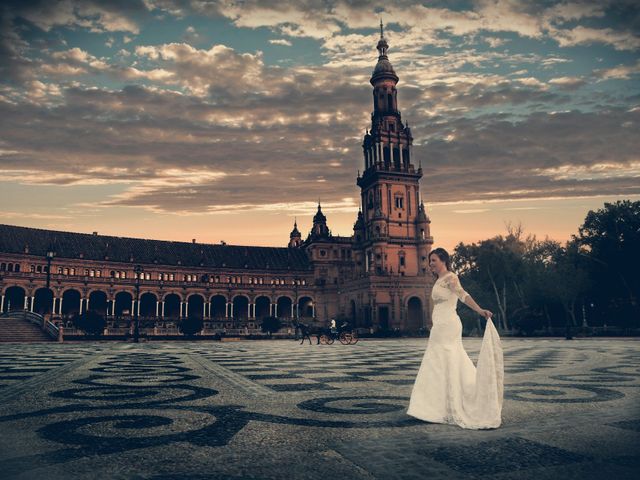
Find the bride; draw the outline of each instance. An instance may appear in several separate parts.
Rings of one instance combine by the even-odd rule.
[[[443,248],[437,248],[429,254],[430,269],[438,277],[433,287],[432,298],[434,305],[432,316],[433,322],[427,348],[417,375],[411,396],[408,414],[419,419],[434,423],[455,424],[463,428],[472,429],[496,428],[500,426],[503,397],[503,355],[499,336],[491,320],[492,312],[482,309],[462,287],[456,274],[451,271],[450,256]],[[485,331],[476,369],[464,349],[462,342],[462,324],[455,310],[458,299],[487,319]]]

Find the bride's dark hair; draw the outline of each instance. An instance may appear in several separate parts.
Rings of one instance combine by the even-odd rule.
[[[451,271],[451,259],[449,254],[445,249],[441,248],[436,248],[429,253],[429,259],[433,254],[437,255],[440,260],[445,264],[448,271]]]

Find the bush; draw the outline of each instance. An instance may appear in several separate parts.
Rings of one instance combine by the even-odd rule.
[[[183,334],[188,336],[192,336],[198,333],[202,330],[204,323],[201,317],[192,316],[182,320],[179,324],[179,329]]]
[[[261,325],[261,329],[263,333],[268,333],[269,337],[273,333],[278,331],[282,327],[280,320],[276,317],[270,316],[264,318]]]
[[[104,316],[93,310],[89,310],[79,315],[75,314],[72,318],[72,321],[75,327],[83,331],[89,335],[100,335],[103,333],[106,323]]]

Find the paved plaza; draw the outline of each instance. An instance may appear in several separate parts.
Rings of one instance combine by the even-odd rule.
[[[494,479],[635,478],[640,467],[640,341],[634,340],[503,339],[505,358],[505,399],[502,428],[480,432],[420,422],[405,415],[412,386],[427,339],[363,340],[356,345],[300,345],[294,340],[224,342],[13,344],[0,346],[0,478],[19,479],[385,479],[490,478]],[[465,339],[463,344],[475,362],[480,345],[480,339]]]

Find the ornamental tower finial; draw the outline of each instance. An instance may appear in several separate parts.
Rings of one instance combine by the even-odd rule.
[[[389,46],[384,36],[383,29],[383,24],[381,19],[380,21],[380,39],[378,42],[377,47],[376,47],[379,52],[379,59],[385,58],[386,60],[386,54],[389,47]]]

